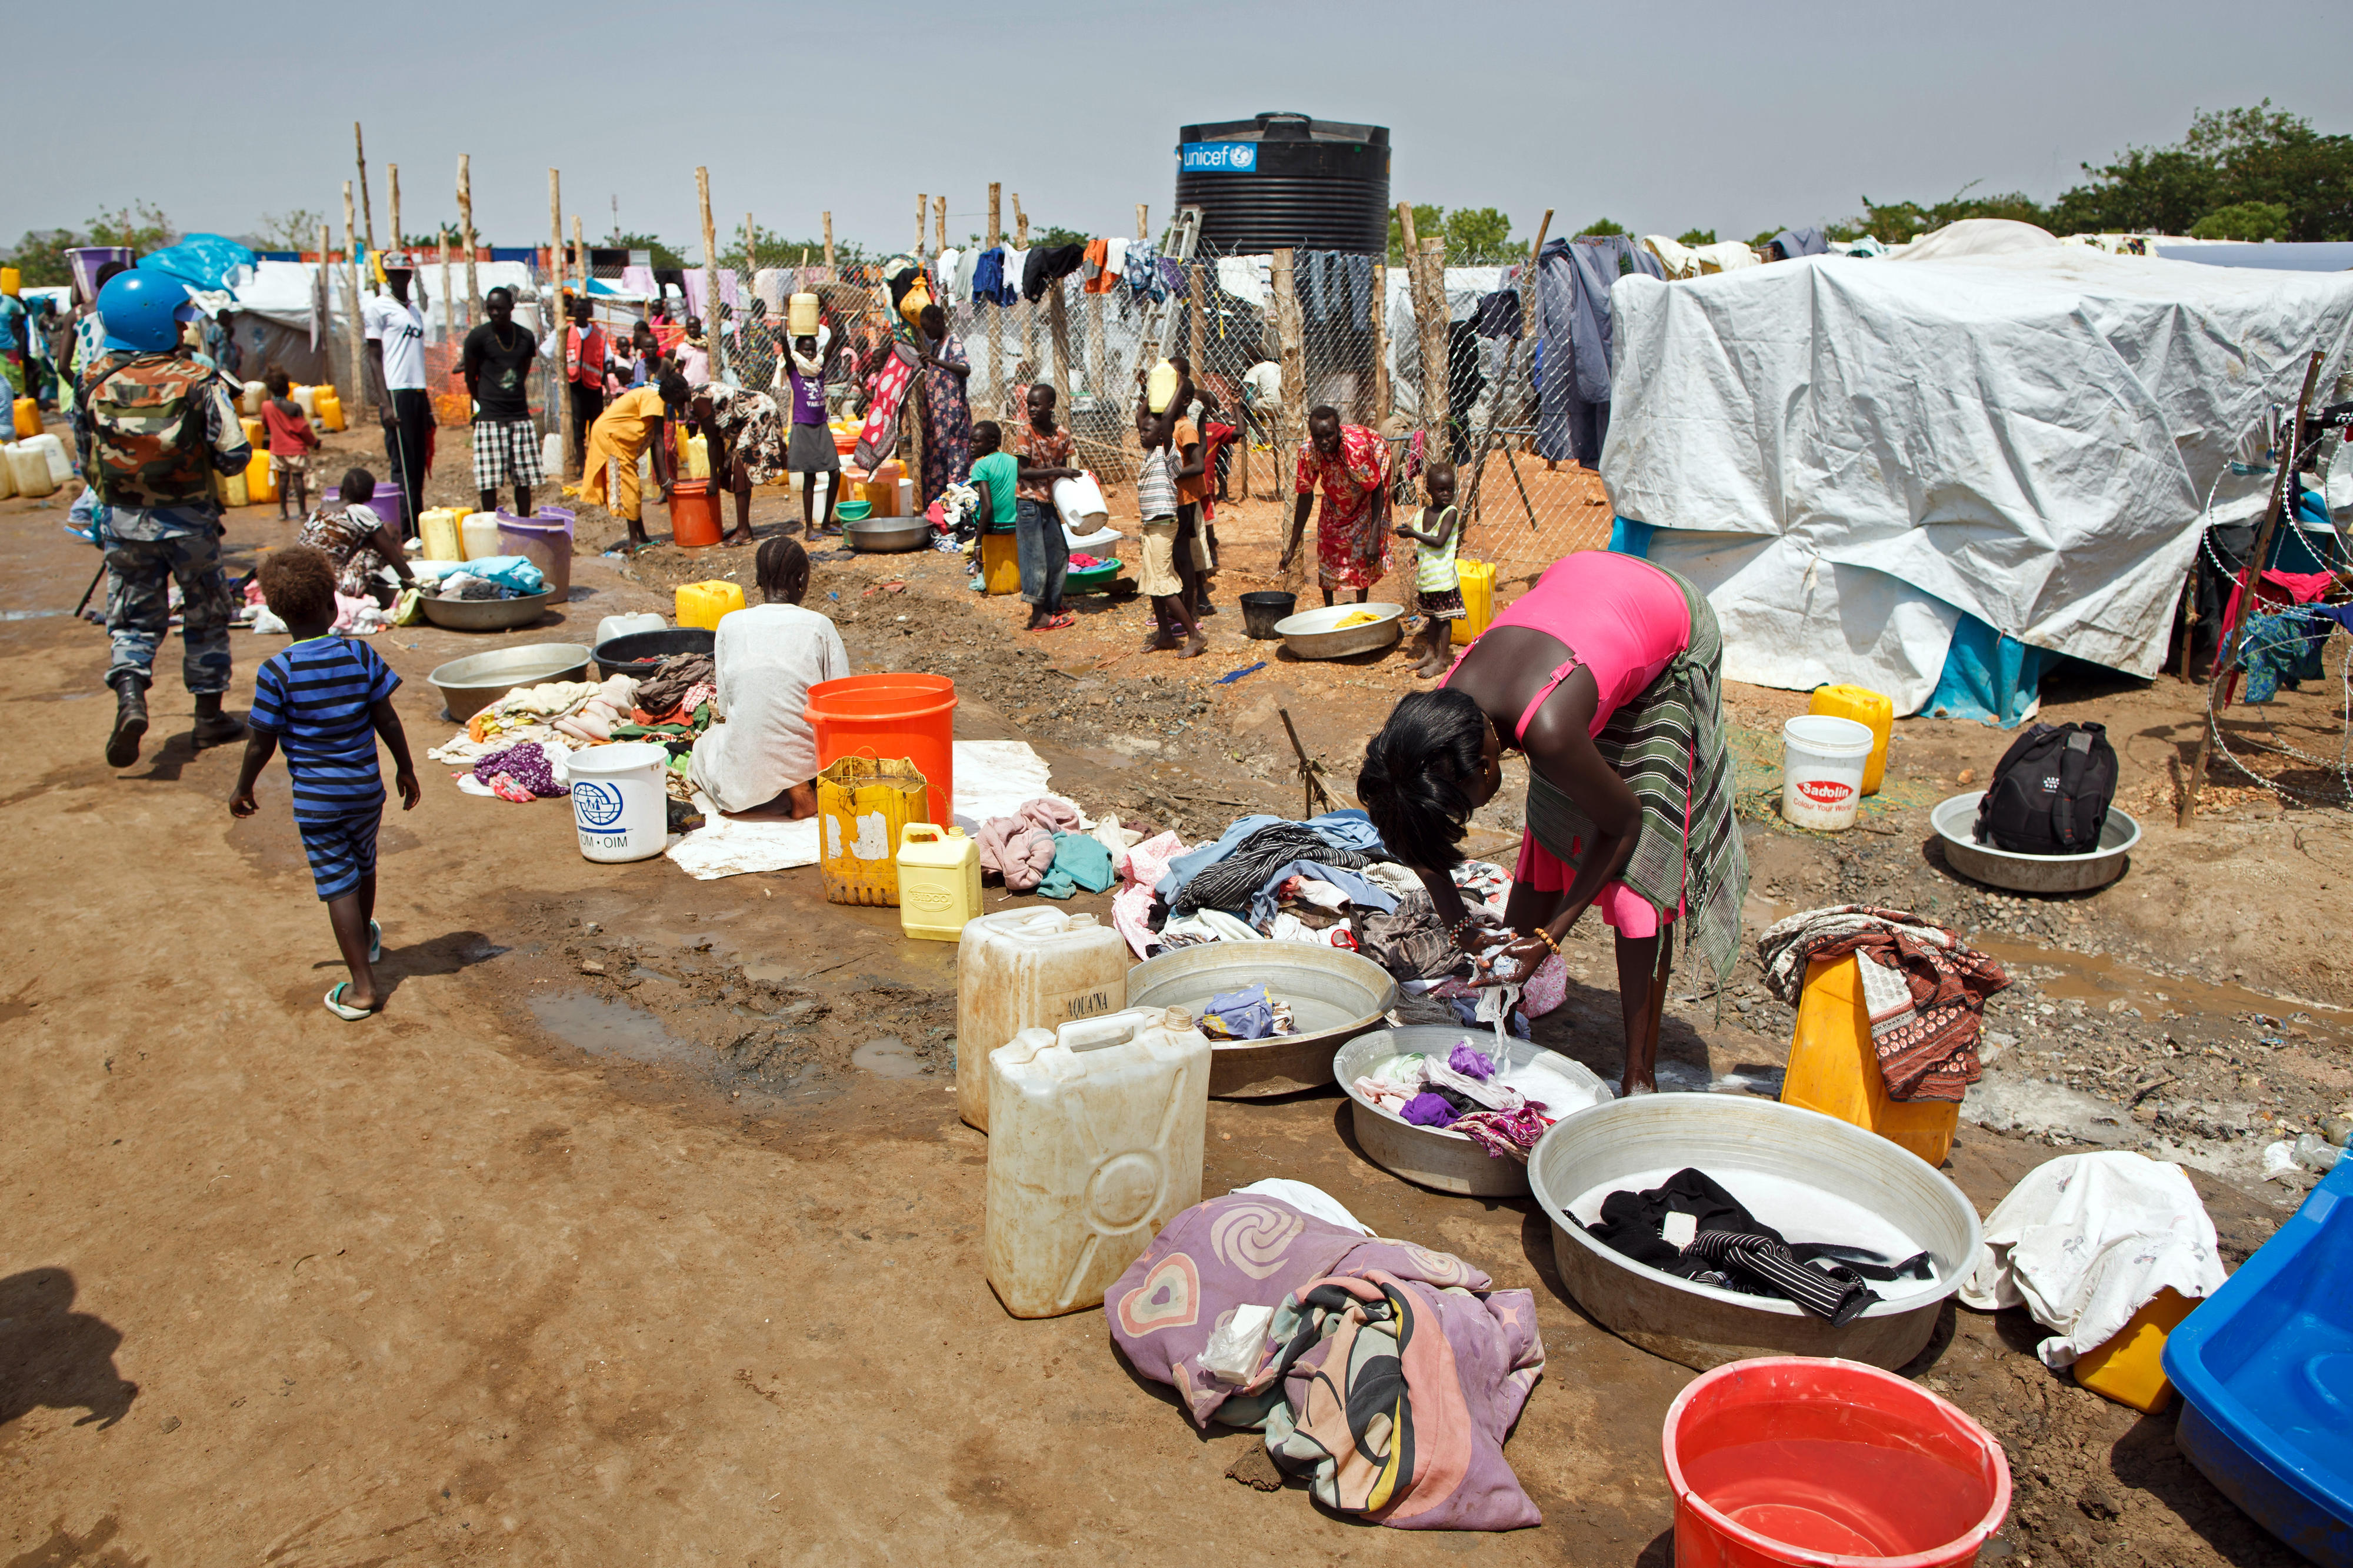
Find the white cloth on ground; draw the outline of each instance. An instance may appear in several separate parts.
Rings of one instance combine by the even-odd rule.
[[[817,864],[820,859],[820,817],[815,816],[796,822],[780,818],[730,818],[719,811],[705,794],[698,793],[691,803],[705,817],[705,826],[674,839],[666,852],[668,858],[697,879],[715,879],[733,875],[774,871]]]
[[[1272,940],[1280,942],[1296,942],[1337,948],[1347,945],[1339,939],[1352,934],[1351,922],[1344,920],[1325,928],[1314,928],[1289,912],[1280,912],[1274,918],[1266,935]]]
[[[1287,1178],[1266,1178],[1232,1190],[1236,1194],[1247,1194],[1272,1197],[1308,1215],[1369,1237],[1376,1234],[1325,1192],[1309,1184]]]
[[[2205,1299],[2225,1279],[2211,1220],[2181,1167],[2131,1152],[2114,1151],[2057,1157],[2032,1170],[2000,1203],[1984,1223],[1982,1247],[1958,1293],[1965,1303],[1982,1311],[2024,1304],[2035,1321],[2055,1332],[2037,1348],[2042,1361],[2054,1369],[2063,1368],[2110,1340],[2138,1310],[2168,1286],[2187,1299]]]
[[[714,635],[713,659],[717,692],[712,726],[695,742],[689,773],[694,784],[723,811],[744,811],[765,805],[790,787],[812,780],[819,770],[815,731],[806,714],[808,689],[818,682],[848,677],[852,668],[834,622],[797,605],[763,604],[723,616]]]
[[[1237,917],[1221,910],[1203,909],[1187,916],[1172,918],[1164,926],[1160,933],[1164,946],[1180,945],[1218,941],[1263,941],[1268,939]]]

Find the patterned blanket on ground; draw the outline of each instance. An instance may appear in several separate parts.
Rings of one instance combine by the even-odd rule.
[[[1801,912],[1778,922],[1758,939],[1759,960],[1767,987],[1778,1000],[1797,1005],[1810,961],[1855,953],[1876,1056],[1890,1100],[1959,1101],[1982,1075],[1977,1049],[1986,997],[2008,986],[2008,977],[1997,961],[1965,945],[1956,932],[1904,910],[1851,904]]]
[[[1322,1502],[1397,1528],[1504,1530],[1542,1522],[1501,1450],[1544,1365],[1532,1292],[1493,1289],[1487,1275],[1457,1258],[1401,1241],[1365,1237],[1258,1194],[1231,1194],[1180,1213],[1105,1296],[1112,1338],[1138,1373],[1174,1385],[1195,1422],[1261,1428],[1278,1466],[1305,1479]],[[1212,1338],[1237,1318],[1275,1308],[1249,1370],[1229,1383],[1202,1364]]]

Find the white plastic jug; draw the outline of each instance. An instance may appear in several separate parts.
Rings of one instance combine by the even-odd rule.
[[[1784,724],[1782,816],[1791,826],[1824,831],[1841,831],[1853,825],[1860,802],[1865,768],[1877,740],[1871,728],[1855,721],[1830,715],[1795,716]]]
[[[1045,1317],[1092,1308],[1169,1219],[1200,1200],[1210,1044],[1181,1010],[1132,1009],[1046,1031],[1027,1029],[988,1057],[990,1126],[985,1223],[987,1277],[1004,1306],[1016,1318]]]
[[[238,403],[240,415],[257,417],[261,415],[263,406],[269,396],[267,384],[257,380],[247,380],[242,383]]]
[[[985,1131],[988,1128],[988,1055],[1026,1028],[1048,1028],[1125,1009],[1129,957],[1124,939],[1094,916],[1034,907],[983,914],[964,926],[957,956],[957,1110],[964,1121]]]
[[[560,432],[551,432],[543,437],[542,468],[550,483],[560,485],[565,472],[563,461],[563,437]]]
[[[5,455],[5,448],[0,448],[0,499],[10,499],[17,494],[13,475],[13,467]]]
[[[596,644],[599,645],[618,637],[668,629],[669,624],[660,614],[652,611],[603,616],[596,625]]]
[[[73,477],[72,464],[62,441],[57,435],[46,433],[26,438],[23,445],[46,455],[52,483],[61,486]]]
[[[26,443],[9,443],[4,449],[17,494],[29,499],[37,499],[49,495],[57,489],[57,482],[52,478],[46,453]]]
[[[567,762],[580,852],[590,861],[615,863],[640,860],[660,855],[666,847],[667,810],[663,774],[668,754],[664,747],[643,742],[626,742],[574,752]]]
[[[497,516],[494,512],[474,511],[464,517],[460,524],[461,547],[467,561],[491,558],[506,553],[500,545]]]
[[[317,387],[309,385],[292,385],[290,390],[290,396],[306,419],[314,421],[318,418],[316,401]]]

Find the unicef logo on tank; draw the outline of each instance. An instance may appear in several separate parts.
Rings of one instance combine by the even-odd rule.
[[[617,785],[576,780],[571,786],[578,822],[585,827],[601,829],[612,827],[619,821],[623,812],[623,795]]]

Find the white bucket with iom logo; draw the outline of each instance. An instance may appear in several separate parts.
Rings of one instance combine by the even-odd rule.
[[[1827,715],[1800,715],[1784,724],[1784,778],[1781,810],[1784,820],[1798,827],[1841,832],[1855,821],[1866,764],[1876,740],[1872,729],[1855,721]]]
[[[628,862],[659,856],[666,847],[667,808],[662,775],[668,756],[664,747],[637,741],[574,751],[567,763],[580,850],[586,859],[601,862]]]

